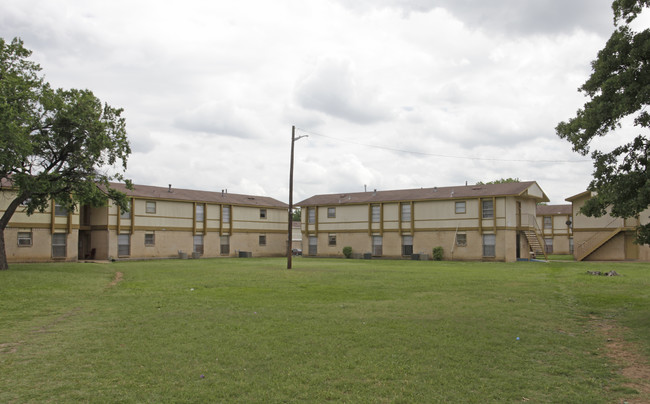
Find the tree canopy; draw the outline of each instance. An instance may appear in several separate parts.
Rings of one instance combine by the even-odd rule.
[[[123,209],[127,209],[126,196],[110,187],[110,181],[125,181],[129,187],[131,183],[123,177],[131,150],[128,142],[125,120],[121,117],[122,109],[117,109],[103,103],[88,90],[65,89],[54,89],[40,77],[41,66],[28,59],[32,52],[25,48],[22,41],[16,38],[9,44],[0,37],[0,177],[9,181],[15,196],[0,218],[0,269],[7,269],[6,255],[4,244],[4,230],[17,208],[23,203],[28,214],[47,209],[53,199],[70,210],[75,210],[81,203],[99,207],[111,199]]]
[[[650,30],[635,31],[630,25],[642,11],[650,6],[650,0],[615,0],[612,5],[616,29],[591,65],[593,73],[579,89],[589,99],[573,118],[556,126],[558,136],[571,142],[575,151],[583,155],[591,154],[594,165],[593,178],[587,189],[594,191],[594,196],[586,202],[581,211],[584,215],[600,217],[608,212],[615,217],[636,217],[650,205],[649,141],[646,130],[650,127],[650,114],[645,110],[650,102]],[[622,127],[622,119],[632,117],[633,126],[639,130],[639,134],[631,141],[615,148],[611,151],[591,150],[590,146],[593,139],[611,134],[616,129]],[[650,244],[650,223],[637,228],[637,242],[645,244]]]
[[[516,183],[521,182],[519,178],[514,178],[508,177],[510,178],[503,178],[491,181],[486,182],[478,181],[476,185],[496,184],[511,183]]]

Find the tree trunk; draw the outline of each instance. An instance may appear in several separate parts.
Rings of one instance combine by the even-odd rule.
[[[7,270],[8,266],[5,245],[5,230],[11,218],[20,204],[28,198],[23,194],[21,194],[11,202],[4,213],[0,219],[0,270]]]

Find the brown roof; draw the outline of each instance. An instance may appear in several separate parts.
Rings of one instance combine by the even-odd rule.
[[[496,196],[517,195],[525,196],[529,188],[537,183],[534,181],[523,182],[494,184],[425,188],[401,190],[378,191],[317,195],[297,203],[298,206],[334,205],[343,204],[359,204],[404,201],[471,198]],[[542,201],[549,201],[542,191],[543,198],[531,196]]]
[[[111,183],[111,187],[124,193],[129,196],[144,199],[150,198],[155,199],[177,200],[237,205],[266,207],[279,208],[288,208],[287,204],[269,197],[237,194],[222,192],[203,191],[174,188],[169,188],[134,184],[134,189],[130,190],[126,188],[125,184],[119,183]]]
[[[562,205],[537,205],[536,212],[537,216],[552,215],[572,215],[572,204],[564,204]]]

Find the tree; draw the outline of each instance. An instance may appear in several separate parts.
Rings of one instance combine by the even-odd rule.
[[[650,124],[650,114],[645,110],[650,101],[650,29],[636,32],[629,26],[642,11],[650,5],[650,0],[615,0],[612,5],[616,28],[603,49],[598,52],[597,59],[592,62],[592,73],[588,80],[579,88],[589,99],[573,118],[557,125],[556,130],[558,136],[572,143],[574,151],[586,156],[590,151],[590,143],[594,138],[605,136],[621,126],[623,118],[632,117],[634,125],[640,132],[633,140],[608,152],[594,150],[591,154],[594,165],[593,178],[588,188],[595,195],[586,202],[581,211],[584,215],[599,217],[607,213],[608,207],[612,216],[625,218],[636,217],[650,205],[649,139],[646,134]],[[650,223],[637,227],[637,243],[650,244]]]
[[[110,182],[116,180],[125,181],[130,188],[131,183],[123,177],[130,151],[122,110],[101,103],[90,90],[75,90],[52,89],[39,74],[41,67],[28,59],[32,52],[23,47],[23,42],[16,38],[9,44],[0,37],[0,179],[9,180],[13,198],[0,219],[0,269],[8,269],[4,238],[4,231],[17,208],[23,203],[28,214],[47,209],[53,200],[72,211],[80,205],[100,206],[111,200],[124,211],[128,209],[126,196],[110,187]]]
[[[301,222],[301,209],[299,208],[295,208],[293,211],[292,216],[293,214],[293,221]]]
[[[510,183],[515,183],[522,182],[517,178],[502,178],[497,180],[491,181],[485,183],[481,181],[477,182],[476,186],[477,185],[495,184]]]

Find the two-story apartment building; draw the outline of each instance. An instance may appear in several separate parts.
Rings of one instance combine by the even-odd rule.
[[[408,257],[414,254],[431,254],[434,247],[443,247],[445,259],[460,260],[489,260],[512,261],[531,258],[530,252],[540,248],[541,237],[536,228],[536,205],[540,202],[547,202],[548,198],[535,181],[526,182],[448,187],[317,195],[298,203],[302,210],[303,255],[328,257],[341,256],[343,247],[350,246],[354,252],[377,257]]]
[[[540,205],[537,206],[536,214],[537,216],[537,224],[541,231],[543,237],[545,250],[547,254],[557,254],[566,255],[573,254],[573,231],[572,208],[570,204],[556,205]]]
[[[586,191],[570,197],[565,200],[571,202],[574,243],[574,256],[577,261],[588,260],[601,261],[631,260],[646,261],[650,260],[650,246],[635,244],[636,228],[639,224],[647,224],[650,220],[650,209],[646,210],[636,218],[630,218],[626,219],[614,217],[608,214],[598,217],[588,217],[580,213],[580,209],[592,195],[592,191]]]
[[[137,259],[178,257],[187,255],[197,257],[238,256],[240,251],[250,253],[254,256],[284,256],[287,250],[287,204],[268,197],[215,192],[137,185],[131,190],[126,189],[125,185],[116,183],[111,186],[125,193],[130,200],[130,211],[122,213],[114,204],[95,208],[83,206],[75,213],[66,212],[53,202],[47,212],[27,216],[20,208],[14,215],[5,232],[6,251],[10,262],[91,259]],[[0,198],[0,213],[4,210],[12,198],[11,188],[3,187]]]

